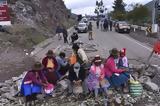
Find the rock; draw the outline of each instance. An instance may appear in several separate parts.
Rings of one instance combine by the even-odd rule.
[[[9,85],[13,85],[13,83],[12,79],[8,80],[7,81],[6,79],[5,84]]]
[[[17,99],[13,97],[12,97],[10,93],[5,93],[1,95],[3,96],[2,97],[12,101],[15,101]]]
[[[150,91],[155,92],[159,92],[159,88],[158,85],[150,81],[148,81],[144,83],[144,88]]]
[[[116,98],[115,101],[116,103],[121,104],[121,102],[122,102],[120,98]]]
[[[144,83],[148,81],[151,81],[150,77],[146,76],[142,76],[137,80],[141,83]]]
[[[150,104],[146,104],[143,106],[160,106],[156,103],[148,103]]]
[[[5,92],[10,92],[10,88],[8,87],[2,87],[0,90],[2,92],[7,93]]]

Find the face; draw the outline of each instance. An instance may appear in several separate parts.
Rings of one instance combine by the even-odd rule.
[[[96,62],[94,63],[96,66],[100,66],[101,64],[101,62]]]

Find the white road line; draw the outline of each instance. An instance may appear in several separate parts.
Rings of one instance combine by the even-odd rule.
[[[149,47],[144,45],[140,42],[134,39],[127,36],[122,36],[125,38],[135,43],[148,50],[151,52],[153,50]]]

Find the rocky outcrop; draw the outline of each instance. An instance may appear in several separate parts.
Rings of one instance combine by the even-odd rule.
[[[42,32],[46,35],[50,35],[51,36],[55,31],[55,29],[58,24],[63,25],[67,27],[69,27],[71,23],[69,22],[73,21],[70,17],[71,14],[69,10],[67,9],[62,0],[12,0],[9,1],[9,6],[11,11],[11,15],[12,23],[15,24],[22,24],[27,25],[31,27],[35,28]]]

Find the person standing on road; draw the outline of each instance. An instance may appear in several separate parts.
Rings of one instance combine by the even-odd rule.
[[[58,40],[61,40],[61,36],[62,30],[60,26],[58,25],[56,29],[56,33],[58,36]]]
[[[99,28],[99,20],[98,18],[96,22],[97,28],[98,30]]]
[[[113,23],[111,19],[109,22],[110,27],[110,31],[112,31]]]
[[[89,22],[88,28],[89,34],[88,36],[89,40],[93,40],[92,29],[92,22]]]
[[[68,32],[65,26],[63,26],[63,32],[62,30],[63,35],[64,43],[68,43]]]
[[[100,22],[101,32],[103,29],[103,19],[101,19]]]

